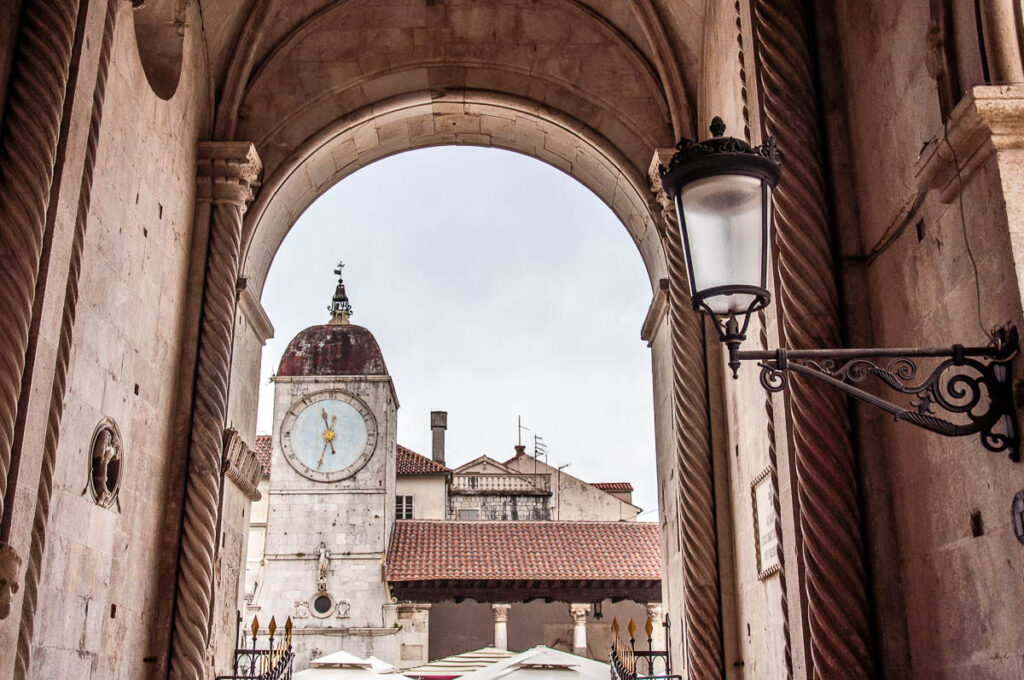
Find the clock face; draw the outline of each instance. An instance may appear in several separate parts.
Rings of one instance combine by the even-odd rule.
[[[365,404],[354,396],[340,390],[330,390],[306,396],[291,406],[282,421],[281,438],[283,452],[291,465],[303,476],[319,481],[336,481],[353,475],[363,466],[372,454],[376,444],[376,425],[374,417]]]

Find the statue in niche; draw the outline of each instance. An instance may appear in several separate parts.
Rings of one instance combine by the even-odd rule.
[[[90,471],[90,487],[94,499],[101,507],[109,507],[117,497],[121,479],[121,471],[122,449],[120,435],[115,423],[108,419],[104,419],[97,428],[94,434],[91,448]]]
[[[326,592],[327,588],[327,578],[330,556],[330,552],[325,543],[321,541],[318,549],[317,568],[317,586],[318,592]]]
[[[344,619],[349,617],[350,613],[350,609],[351,605],[349,601],[345,600],[341,600],[337,602],[336,609],[335,618]]]
[[[308,602],[303,600],[296,600],[294,603],[294,613],[292,616],[293,619],[302,619],[309,618],[310,614]]]

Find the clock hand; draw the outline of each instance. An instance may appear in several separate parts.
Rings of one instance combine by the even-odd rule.
[[[332,440],[329,442],[330,446],[332,455],[335,455],[336,452],[333,444],[333,440]]]
[[[328,429],[330,429],[330,425],[328,423],[328,416],[325,409],[323,407],[322,409],[322,417],[327,428]]]
[[[328,443],[329,442],[325,441],[322,450],[317,466],[317,469],[320,469],[321,466],[325,455]]]

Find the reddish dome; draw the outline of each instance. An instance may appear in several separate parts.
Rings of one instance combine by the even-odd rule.
[[[362,326],[344,323],[313,326],[302,331],[290,342],[281,359],[277,375],[283,376],[387,375],[387,369],[379,347],[372,333]]]

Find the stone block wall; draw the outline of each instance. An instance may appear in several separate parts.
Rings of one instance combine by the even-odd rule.
[[[474,494],[450,493],[448,500],[448,519],[459,520],[459,510],[477,510],[479,520],[498,520],[502,521],[517,520],[523,521],[532,520],[540,521],[552,519],[549,505],[550,497],[546,495],[490,494]]]

